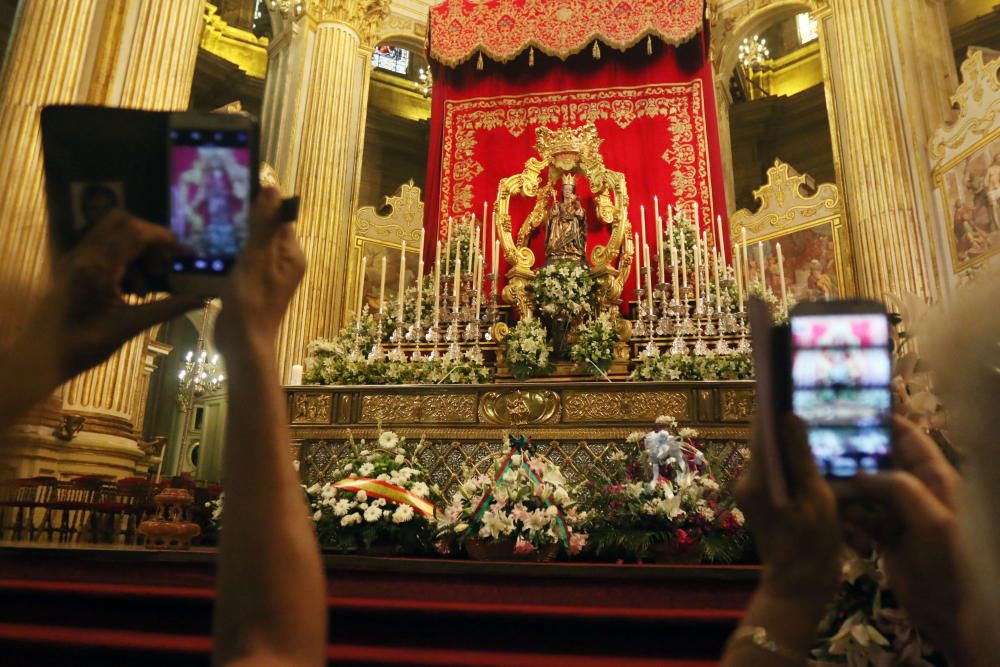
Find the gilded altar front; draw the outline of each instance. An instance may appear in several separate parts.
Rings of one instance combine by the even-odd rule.
[[[562,467],[568,478],[575,481],[600,475],[610,457],[632,431],[649,429],[658,415],[671,415],[682,425],[697,429],[719,482],[729,482],[745,460],[750,421],[754,404],[754,383],[745,381],[710,382],[622,383],[564,382],[449,386],[343,386],[287,387],[289,419],[300,472],[305,483],[324,482],[338,460],[349,455],[353,442],[376,439],[381,429],[390,429],[411,441],[426,440],[417,458],[446,493],[454,491],[466,468],[475,468],[502,451],[505,433],[525,433],[543,453]]]

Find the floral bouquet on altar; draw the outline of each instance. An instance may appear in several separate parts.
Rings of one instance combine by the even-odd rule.
[[[527,317],[521,319],[517,324],[502,341],[505,362],[512,376],[518,380],[522,380],[535,376],[548,375],[554,370],[550,360],[552,348],[548,341],[546,331],[539,320],[533,317]]]
[[[387,554],[394,553],[413,554],[427,551],[432,544],[440,491],[436,485],[428,484],[426,470],[413,460],[423,443],[419,443],[412,454],[408,454],[406,440],[391,431],[382,431],[376,443],[351,443],[359,453],[328,473],[329,477],[340,481],[312,485],[306,489],[320,544],[338,552]]]
[[[589,374],[601,377],[606,375],[616,356],[621,338],[615,327],[610,314],[606,312],[580,326],[577,332],[577,338],[570,350],[570,358],[586,370]]]
[[[625,449],[612,458],[613,470],[604,482],[591,482],[590,492],[584,502],[587,519],[582,527],[588,532],[590,549],[598,558],[617,560],[641,560],[654,557],[660,562],[731,562],[741,555],[748,541],[743,525],[744,517],[729,494],[722,489],[714,479],[701,451],[695,444],[696,432],[692,429],[679,429],[672,417],[657,418],[656,429],[648,433],[633,433],[627,440]]]
[[[587,535],[575,530],[575,526],[585,518],[579,514],[566,486],[566,481],[558,467],[546,457],[533,453],[530,441],[524,436],[509,436],[510,449],[505,455],[495,458],[486,472],[469,476],[455,493],[444,512],[438,546],[440,552],[447,553],[463,545],[471,557],[478,560],[526,560],[553,561],[562,547],[572,556],[578,554],[587,542]]]
[[[707,356],[663,354],[655,357],[644,357],[632,372],[630,379],[637,381],[691,381],[714,380],[742,380],[754,378],[752,356],[748,353],[735,353],[737,354]]]
[[[572,262],[560,261],[545,266],[539,269],[530,287],[537,308],[543,315],[554,317],[565,315],[572,319],[581,317],[593,308],[592,296],[595,288],[595,283],[588,268]]]

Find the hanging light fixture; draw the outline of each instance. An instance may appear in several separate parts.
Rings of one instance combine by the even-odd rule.
[[[742,66],[749,71],[759,68],[764,62],[770,58],[770,53],[765,40],[757,35],[750,37],[744,38],[739,48],[739,61]]]
[[[418,80],[417,84],[418,90],[420,90],[424,97],[430,97],[433,85],[433,78],[429,67],[420,67],[418,75]]]

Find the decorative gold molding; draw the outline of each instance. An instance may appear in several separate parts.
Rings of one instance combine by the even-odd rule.
[[[951,99],[952,104],[958,108],[954,120],[937,129],[930,140],[929,150],[937,174],[946,165],[958,158],[981,139],[997,130],[1000,116],[1000,57],[985,58],[982,50],[970,48],[968,56],[961,66],[962,82]]]
[[[669,415],[682,422],[690,418],[690,403],[688,394],[684,392],[660,391],[627,393],[618,391],[575,391],[566,393],[564,408],[564,421],[569,422],[586,422],[616,420],[652,421],[661,415]]]
[[[294,394],[292,400],[291,425],[307,425],[330,424],[332,420],[332,397],[328,394],[303,392]]]
[[[359,422],[363,424],[428,423],[434,424],[445,423],[475,423],[477,419],[477,396],[468,394],[462,395],[450,395],[434,394],[428,395],[396,396],[392,395],[366,395],[361,397],[361,410]]]
[[[788,164],[776,158],[774,166],[767,170],[768,182],[753,192],[754,198],[761,204],[755,212],[743,208],[732,215],[731,224],[734,233],[744,227],[749,237],[752,241],[757,235],[765,235],[777,230],[804,225],[841,214],[841,199],[837,186],[829,183],[817,185],[812,177],[807,174],[800,174]]]
[[[390,14],[390,0],[306,0],[306,13],[318,23],[334,22],[348,25],[358,33],[362,44],[370,44],[375,38],[382,23]]]
[[[267,66],[267,53],[268,37],[256,37],[250,32],[230,25],[218,15],[218,8],[206,1],[204,5],[204,24],[200,44],[201,48],[227,61],[235,64],[249,76],[261,79],[265,77]]]
[[[495,391],[484,394],[481,398],[479,408],[480,421],[486,424],[502,426],[518,426],[544,424],[559,420],[560,400],[558,394],[549,390],[523,390],[517,389],[512,391]]]

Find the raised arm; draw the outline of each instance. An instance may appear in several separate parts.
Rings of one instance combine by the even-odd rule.
[[[279,385],[274,348],[279,324],[306,267],[291,225],[281,222],[277,190],[262,190],[252,210],[250,239],[232,274],[217,327],[216,340],[224,356],[229,377],[229,404],[224,459],[225,511],[218,565],[218,594],[215,613],[215,663],[222,665],[324,665],[326,628],[325,585],[318,545],[299,482],[291,463],[285,401]]]

